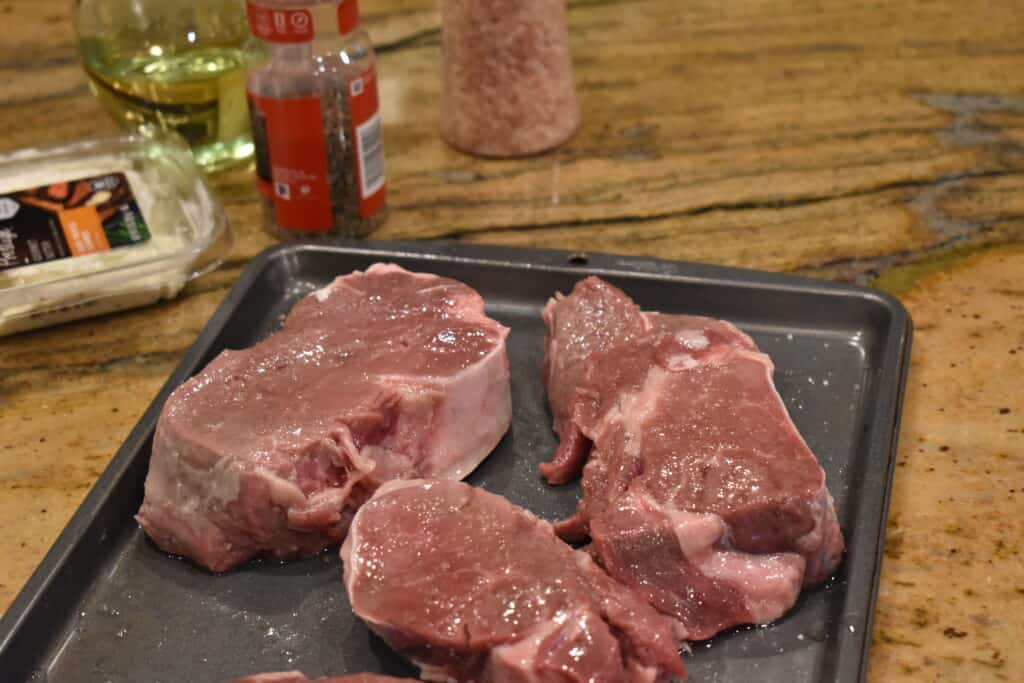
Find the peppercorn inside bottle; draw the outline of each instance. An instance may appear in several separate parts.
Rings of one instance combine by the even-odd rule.
[[[362,237],[374,230],[386,217],[386,182],[375,58],[370,37],[359,27],[357,0],[317,2],[280,0],[250,0],[247,10],[252,35],[266,43],[266,59],[248,69],[247,84],[257,165],[257,180],[263,201],[265,227],[277,237]]]

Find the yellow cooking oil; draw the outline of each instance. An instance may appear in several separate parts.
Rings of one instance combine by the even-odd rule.
[[[84,66],[95,95],[115,117],[129,126],[152,124],[177,132],[187,141],[197,162],[207,171],[215,171],[247,161],[253,152],[246,92],[245,70],[249,54],[240,47],[169,47],[150,45],[142,49],[123,49],[116,39],[85,38],[79,43]]]

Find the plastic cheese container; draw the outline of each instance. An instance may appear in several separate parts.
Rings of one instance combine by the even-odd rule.
[[[146,131],[52,147],[20,150],[0,157],[0,336],[149,304],[176,296],[188,281],[218,267],[229,254],[233,241],[223,210],[212,195],[183,141],[175,137]]]

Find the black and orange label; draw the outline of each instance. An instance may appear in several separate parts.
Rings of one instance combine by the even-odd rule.
[[[62,226],[64,236],[73,255],[78,256],[111,250],[103,228],[99,213],[96,207],[91,205],[59,211],[58,216]]]
[[[137,244],[150,239],[150,233],[125,174],[113,173],[55,183],[0,195],[0,270],[29,266],[54,260],[88,255]]]

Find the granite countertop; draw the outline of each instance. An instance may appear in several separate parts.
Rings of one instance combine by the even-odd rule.
[[[573,141],[554,153],[519,161],[479,161],[446,148],[437,135],[439,17],[433,0],[384,0],[364,4],[365,22],[380,48],[381,89],[393,213],[378,239],[451,237],[469,242],[609,251],[744,266],[875,285],[900,297],[915,319],[916,330],[870,663],[869,680],[1024,681],[1024,557],[1024,400],[1024,243],[1024,13],[1011,3],[908,0],[904,2],[713,2],[574,0],[569,3],[583,124]],[[190,285],[176,301],[0,341],[0,611],[9,604],[250,257],[267,246],[251,172],[239,169],[213,180],[240,238],[234,257],[224,268]],[[88,89],[77,59],[67,0],[0,1],[0,20],[6,25],[0,55],[0,146],[7,149],[113,131]]]

